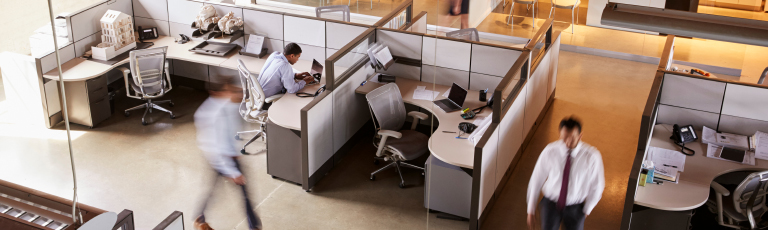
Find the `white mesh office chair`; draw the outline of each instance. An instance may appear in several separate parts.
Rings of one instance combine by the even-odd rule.
[[[268,116],[267,110],[263,108],[266,103],[271,103],[277,100],[283,96],[283,94],[278,94],[265,99],[263,89],[257,80],[254,80],[251,76],[250,72],[246,67],[242,60],[238,59],[238,67],[239,75],[243,91],[243,99],[240,105],[239,111],[241,115],[246,122],[259,124],[259,129],[239,132],[236,134],[235,138],[239,140],[241,134],[254,133],[256,134],[245,144],[241,150],[241,154],[247,154],[245,148],[250,144],[260,137],[261,137],[264,142],[266,139],[266,131],[265,127]],[[267,149],[259,150],[259,153],[264,151]]]
[[[341,16],[341,21],[350,22],[350,10],[348,5],[332,5],[330,6],[326,6],[316,7],[315,9],[316,13],[316,17],[320,18],[325,18],[338,19],[334,17],[329,17],[327,16],[329,14],[340,13],[342,17]],[[323,15],[327,15],[324,17],[323,16]]]
[[[479,33],[477,29],[475,28],[467,28],[465,29],[457,30],[449,32],[446,33],[446,37],[448,37],[466,40],[473,41],[479,41]]]
[[[555,10],[556,8],[565,9],[571,10],[571,19],[572,35],[574,32],[574,26],[575,28],[574,19],[574,15],[576,15],[576,24],[578,24],[578,16],[580,9],[580,0],[552,0],[552,4],[548,18],[551,18],[552,14]]]
[[[716,196],[707,201],[708,208],[718,215],[717,221],[720,225],[737,229],[741,229],[743,227],[738,225],[739,223],[748,222],[750,229],[764,228],[768,226],[760,217],[768,211],[766,204],[766,188],[768,185],[768,171],[750,173],[732,192],[717,182],[713,181],[710,185],[715,192]],[[731,198],[723,201],[723,197]],[[727,217],[727,223],[723,220]]]
[[[402,130],[406,117],[405,108],[400,91],[396,84],[392,83],[380,87],[370,92],[366,96],[373,117],[375,121],[374,124],[377,133],[374,138],[374,144],[377,148],[375,164],[378,160],[393,161],[393,162],[371,173],[370,179],[375,181],[375,174],[395,166],[401,180],[400,187],[405,188],[405,182],[402,176],[401,166],[415,169],[424,170],[423,168],[403,162],[415,159],[428,152],[428,138],[425,134],[415,131],[416,126],[420,120],[427,120],[427,115],[423,113],[415,111],[409,112],[407,115],[413,117],[413,122],[409,130]]]
[[[123,72],[126,89],[126,95],[131,98],[134,98],[147,101],[145,103],[125,110],[124,114],[126,117],[130,115],[130,111],[141,109],[146,109],[142,117],[142,124],[147,125],[145,119],[147,112],[151,113],[153,109],[159,110],[170,114],[170,118],[174,120],[175,116],[171,111],[159,106],[158,104],[167,103],[172,107],[173,103],[169,100],[153,100],[161,97],[172,89],[168,64],[166,61],[166,55],[167,47],[156,47],[158,48],[142,49],[130,51],[130,70],[122,67],[118,69]]]
[[[511,7],[507,22],[507,24],[510,24],[510,20],[512,20],[514,13],[515,8],[514,7],[516,3],[521,4],[531,5],[533,9],[532,18],[532,25],[535,30],[536,23],[535,21],[536,5],[538,4],[538,0],[512,0],[511,3]],[[526,9],[529,9],[530,6],[526,6]]]

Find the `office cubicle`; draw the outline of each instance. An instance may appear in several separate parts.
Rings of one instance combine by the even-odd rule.
[[[768,94],[768,86],[754,84],[714,77],[709,77],[672,70],[675,36],[669,35],[666,41],[664,51],[654,78],[643,112],[640,127],[637,150],[629,176],[621,225],[621,229],[639,228],[638,221],[633,221],[633,216],[649,208],[635,203],[638,188],[638,181],[642,163],[646,158],[656,124],[669,124],[692,125],[694,129],[699,130],[706,126],[719,132],[723,132],[744,135],[752,135],[757,131],[768,131],[768,103],[763,100]],[[671,211],[667,214],[673,215]]]
[[[471,215],[470,220],[470,229],[480,229],[486,217],[486,211],[492,207],[518,161],[521,153],[527,146],[536,128],[554,99],[557,76],[557,66],[559,58],[560,32],[553,30],[553,19],[548,19],[527,46],[523,53],[505,75],[494,91],[493,121],[480,140],[475,146],[473,175]]]

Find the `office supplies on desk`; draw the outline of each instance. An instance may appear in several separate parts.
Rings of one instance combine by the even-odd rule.
[[[481,90],[479,94],[479,101],[486,101],[486,95],[488,91],[488,88],[484,89],[486,90]]]
[[[749,150],[750,148],[749,138],[747,136],[735,134],[725,133],[716,133],[716,139],[717,145],[723,146],[736,149],[745,150]]]
[[[649,147],[648,152],[647,160],[653,161],[654,165],[657,170],[665,168],[668,169],[674,169],[680,171],[684,171],[685,161],[686,160],[685,155],[680,154],[680,152],[663,148],[655,147]]]
[[[648,183],[652,183],[654,175],[655,169],[655,167],[653,161],[645,160],[642,167],[648,170],[647,184]]]
[[[682,148],[680,152],[688,156],[693,156],[695,153],[695,151],[689,148],[685,147],[685,143],[689,143],[694,141],[698,139],[698,138],[694,130],[692,125],[682,126],[682,127],[675,124],[673,126],[673,133],[670,139],[672,139],[674,143]],[[689,153],[686,153],[685,150],[689,150]]]
[[[745,156],[746,152],[745,150],[741,150],[725,147],[723,147],[721,152],[720,157],[724,159],[733,161],[738,162],[740,163],[744,161]]]
[[[755,153],[752,151],[748,151],[738,150],[736,151],[741,151],[743,156],[741,161],[737,161],[739,156],[730,150],[726,155],[729,159],[723,157],[723,146],[719,146],[714,144],[708,144],[707,151],[707,157],[721,160],[734,162],[749,165],[755,165]]]
[[[717,144],[717,132],[714,130],[706,126],[703,126],[701,138],[701,142],[707,144]]]
[[[657,167],[657,170],[654,175],[654,178],[665,180],[670,182],[677,183],[679,179],[680,173],[678,170],[672,168],[658,169]]]
[[[436,105],[442,109],[446,113],[455,111],[460,110],[464,103],[468,91],[455,83],[452,84],[448,98],[432,102]]]
[[[639,185],[644,187],[646,185],[647,181],[648,173],[648,169],[643,168],[641,171],[640,176],[638,180]]]
[[[377,80],[378,78],[378,82],[385,83],[391,82],[395,82],[396,78],[395,76],[384,74],[379,74]]]
[[[142,42],[143,42],[143,40],[151,39],[155,39],[159,36],[157,31],[157,27],[148,28],[144,29],[140,26],[138,28],[139,37],[139,41]]]
[[[190,41],[191,39],[189,37],[184,34],[179,34],[180,36],[180,40],[179,38],[176,42],[179,44],[184,44]]]
[[[322,93],[326,90],[326,85],[323,85],[313,94],[301,92],[297,92],[296,95],[296,96],[304,98],[305,97],[316,97]]]
[[[235,44],[228,44],[204,41],[188,51],[192,52],[222,57],[234,49],[239,45]]]
[[[246,44],[244,50],[241,54],[245,53],[258,56],[260,58],[262,57],[262,53],[264,53],[263,48],[265,38],[266,37],[257,35],[251,34],[250,33],[247,37],[248,42]]]
[[[768,133],[757,131],[755,134],[755,140],[754,144],[755,148],[755,157],[759,159],[768,160]]]
[[[444,133],[456,133],[458,132],[452,131],[441,131]]]
[[[414,90],[413,99],[420,100],[427,100],[432,101],[438,96],[439,92],[434,91],[426,89],[426,86],[416,86],[418,87]]]
[[[461,114],[461,117],[466,120],[467,120],[471,119],[475,117],[476,113],[470,110],[467,110],[467,111]]]
[[[492,122],[492,113],[487,116],[483,118],[478,118],[472,123],[477,125],[476,129],[468,138],[473,144],[477,144]]]

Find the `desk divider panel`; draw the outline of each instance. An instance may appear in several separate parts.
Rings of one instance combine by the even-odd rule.
[[[303,178],[302,185],[303,189],[309,191],[322,176],[329,171],[333,163],[333,135],[327,135],[333,132],[333,98],[330,91],[325,91],[318,96],[311,102],[301,110],[301,128],[302,150],[302,170]]]
[[[692,78],[673,73],[666,73],[664,77],[664,82],[661,95],[660,102],[662,104],[703,111],[713,113],[719,113],[721,108],[726,83],[713,80],[709,80],[701,78]]]
[[[74,14],[70,17],[72,33],[70,35],[75,42],[101,31],[100,20],[107,10],[115,10],[130,15],[132,18],[134,15],[131,0],[107,0],[97,4],[82,11]]]
[[[167,0],[168,6],[167,5],[168,13],[168,22],[190,25],[198,14],[203,3],[194,1],[184,0]]]
[[[762,121],[768,121],[768,89],[762,87],[758,87],[743,85],[728,83],[726,87],[721,113],[724,115],[728,115]]]
[[[283,20],[284,24],[284,40],[287,41],[319,47],[325,48],[326,42],[326,26],[324,21],[320,20],[316,20],[300,17],[286,15]]]
[[[491,126],[484,132],[482,137],[475,147],[475,160],[473,170],[472,207],[470,215],[470,229],[480,229],[483,221],[487,216],[485,211],[490,209],[494,205],[498,195],[519,159],[519,153],[523,151],[532,137],[537,122],[542,119],[548,107],[551,103],[554,95],[549,92],[550,80],[557,79],[552,77],[557,68],[550,66],[557,61],[551,58],[558,52],[559,33],[553,33],[552,28],[553,19],[548,19],[534,38],[532,44],[542,43],[544,48],[540,51],[542,56],[534,57],[529,46],[521,53],[495,89],[494,94],[493,120]],[[492,166],[487,162],[496,162]]]

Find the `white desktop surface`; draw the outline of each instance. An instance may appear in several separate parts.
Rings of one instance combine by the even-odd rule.
[[[687,143],[685,146],[695,151],[695,155],[686,157],[685,167],[685,171],[680,174],[680,178],[677,184],[669,182],[665,182],[661,185],[651,184],[646,184],[646,187],[638,186],[635,197],[635,204],[660,210],[675,211],[690,210],[698,207],[702,205],[707,201],[709,194],[710,184],[715,177],[733,171],[753,169],[759,170],[768,169],[768,161],[759,159],[756,159],[756,166],[748,165],[716,159],[706,157],[706,144],[701,143],[700,139],[695,142]],[[674,150],[678,150],[681,148],[674,144],[670,138],[672,131],[672,125],[662,124],[657,124],[654,128],[650,146]],[[701,130],[696,130],[697,135],[701,136]]]
[[[287,93],[277,101],[270,106],[268,112],[268,117],[271,122],[285,128],[301,131],[301,109],[310,103],[315,97],[299,97],[295,94],[289,94]],[[324,83],[307,86],[298,92],[314,94]]]
[[[447,163],[465,168],[473,169],[474,163],[474,144],[467,139],[458,139],[454,138],[458,135],[458,124],[462,122],[473,122],[474,119],[466,120],[460,117],[460,111],[446,113],[431,101],[413,99],[413,93],[417,86],[426,86],[426,89],[437,91],[441,94],[434,100],[440,100],[446,98],[441,95],[451,87],[449,86],[435,84],[433,89],[433,84],[405,78],[397,77],[395,82],[400,90],[404,102],[410,104],[418,106],[431,112],[439,122],[437,129],[430,138],[429,148],[432,155],[437,158]],[[487,103],[479,101],[479,92],[470,90],[467,94],[463,107],[473,109],[484,105]],[[380,86],[380,83],[370,82],[363,86],[357,88],[356,93],[365,94]],[[491,108],[487,108],[475,117],[488,117],[492,112]],[[452,131],[457,133],[443,133],[443,131]],[[468,137],[468,133],[461,136]]]

